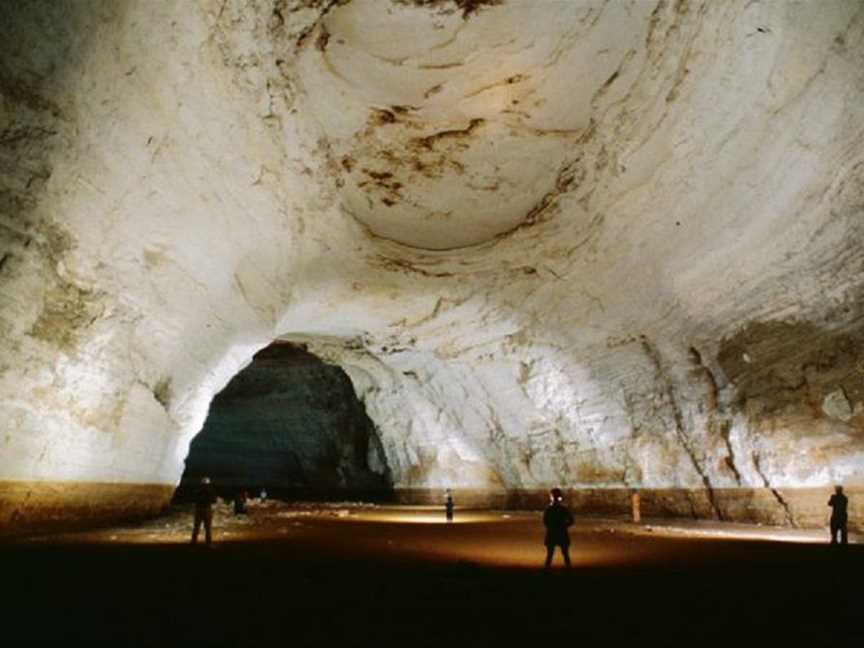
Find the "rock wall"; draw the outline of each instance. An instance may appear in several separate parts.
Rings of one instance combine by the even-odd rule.
[[[191,444],[182,481],[195,483],[203,476],[210,476],[218,488],[231,491],[240,487],[266,487],[270,495],[288,497],[384,497],[391,489],[386,459],[374,426],[357,399],[347,375],[337,367],[325,364],[299,347],[276,343],[257,353],[251,364],[241,371],[214,399],[202,430]]]
[[[86,509],[96,489],[121,514],[158,509],[179,479],[190,442],[204,424],[209,402],[257,352],[277,338],[306,344],[318,355],[345,368],[375,421],[396,488],[530,492],[556,484],[591,493],[638,487],[678,493],[679,513],[739,517],[724,493],[771,503],[763,519],[798,523],[809,492],[864,483],[864,356],[864,9],[859,2],[571,1],[203,0],[184,2],[98,1],[11,3],[0,22],[0,402],[0,522],[8,527]],[[56,505],[56,484],[67,484],[62,508]]]

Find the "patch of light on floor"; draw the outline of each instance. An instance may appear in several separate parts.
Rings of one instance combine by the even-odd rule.
[[[403,507],[389,507],[371,510],[352,511],[349,519],[367,522],[380,522],[406,524],[444,524],[491,523],[509,519],[510,516],[490,511],[464,511],[457,508],[454,513],[454,519],[448,522],[443,507],[420,506],[412,507],[401,506]]]
[[[663,524],[655,525],[646,525],[644,530],[665,535],[685,536],[685,537],[740,540],[750,541],[759,540],[793,543],[820,544],[825,544],[828,538],[827,531],[816,529],[804,530],[781,528],[744,528],[728,527],[719,523],[715,526],[707,527],[688,527]],[[853,542],[852,537],[849,542]]]

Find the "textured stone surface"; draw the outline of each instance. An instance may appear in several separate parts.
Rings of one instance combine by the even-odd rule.
[[[818,2],[469,2],[225,0],[127,2],[11,3],[0,25],[0,479],[22,482],[177,483],[190,440],[201,429],[211,398],[262,348],[277,338],[307,343],[315,353],[346,368],[378,429],[395,484],[403,488],[463,487],[494,491],[542,489],[554,483],[585,490],[637,487],[702,492],[710,514],[721,515],[720,491],[771,492],[778,515],[787,515],[786,490],[862,484],[864,468],[864,6],[845,0]],[[822,403],[842,388],[852,416],[827,415]]]
[[[843,389],[838,389],[825,396],[822,405],[822,411],[828,416],[844,422],[849,422],[852,418],[854,413],[847,398]]]
[[[801,527],[826,527],[830,510],[827,506],[830,491],[823,488],[731,488],[714,488],[710,498],[706,489],[666,488],[639,489],[641,514],[646,518],[660,518],[664,517],[706,519]],[[540,510],[548,504],[548,489],[524,489],[501,491],[486,489],[455,489],[452,494],[458,506],[469,508],[491,508],[513,510]],[[565,498],[572,511],[579,516],[612,516],[629,518],[632,512],[631,489],[617,488],[577,488],[565,490]],[[444,506],[445,493],[443,489],[408,489],[396,491],[396,498],[400,503]],[[849,498],[850,528],[864,530],[864,490],[860,486],[844,489]]]
[[[158,514],[166,509],[174,491],[173,485],[157,484],[126,484],[87,482],[52,482],[43,480],[38,482],[10,481],[0,481],[0,536],[33,531],[55,531],[64,529],[73,521],[78,525],[100,523],[106,520],[129,520]]]
[[[202,430],[191,444],[183,479],[195,481],[208,474],[218,487],[265,486],[272,495],[295,496],[308,495],[348,497],[386,495],[391,486],[385,457],[374,426],[356,397],[347,375],[337,367],[326,364],[294,345],[279,344],[271,346],[256,354],[251,364],[244,369],[215,397]]]

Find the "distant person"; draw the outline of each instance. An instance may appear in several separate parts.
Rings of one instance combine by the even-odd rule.
[[[635,523],[641,523],[641,500],[639,491],[636,489],[631,490],[631,503],[632,521]]]
[[[547,554],[544,568],[549,569],[553,556],[555,547],[560,547],[566,567],[570,569],[571,565],[569,553],[570,540],[568,528],[573,525],[574,521],[572,514],[562,503],[563,495],[560,488],[553,488],[550,492],[550,504],[544,511],[543,522],[546,529],[545,542]]]
[[[449,488],[446,491],[446,500],[445,505],[446,519],[448,522],[452,522],[454,518],[454,502],[453,498],[452,493]]]
[[[260,500],[263,504],[265,502],[268,496],[266,489],[267,488],[262,488],[260,492]]]
[[[233,505],[234,503],[234,514],[238,515],[247,514],[247,507],[246,509],[247,502],[247,495],[246,491],[241,489],[236,492],[235,495]]]
[[[210,481],[209,477],[203,477],[196,493],[195,500],[195,512],[193,532],[191,543],[196,544],[200,528],[203,522],[205,530],[205,538],[207,546],[211,545],[212,537],[212,520],[213,514],[212,505],[216,502],[216,497]]]
[[[837,544],[839,535],[839,542],[844,545],[848,544],[848,531],[847,527],[848,517],[847,511],[848,499],[843,493],[843,487],[838,484],[835,488],[835,493],[830,498],[827,505],[832,508],[832,512],[830,520],[831,536],[831,544]]]

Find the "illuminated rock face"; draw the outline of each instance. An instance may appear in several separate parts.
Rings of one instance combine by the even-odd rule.
[[[124,512],[153,510],[178,480],[190,441],[202,426],[210,399],[262,348],[277,338],[307,343],[316,354],[346,368],[378,429],[396,487],[407,489],[463,488],[528,492],[559,484],[617,502],[628,487],[655,489],[664,511],[821,524],[828,486],[864,482],[864,16],[859,2],[648,2],[294,1],[130,2],[23,5],[7,11],[0,26],[0,388],[2,516],[19,522],[86,508],[89,495],[68,495],[59,506],[48,485],[69,484]],[[852,495],[852,516],[861,521],[861,503]]]

